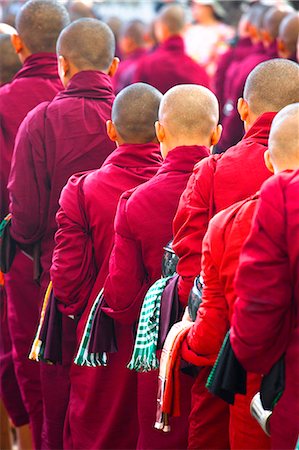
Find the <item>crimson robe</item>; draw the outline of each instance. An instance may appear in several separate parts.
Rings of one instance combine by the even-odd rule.
[[[21,123],[29,111],[43,101],[51,100],[62,87],[57,68],[57,58],[55,54],[47,53],[38,53],[30,56],[26,59],[23,66],[15,76],[11,82],[0,88],[0,192],[0,220],[8,213],[8,197],[7,184],[16,134]],[[39,288],[33,281],[33,266],[31,260],[18,252],[11,273],[12,277],[16,267],[14,286],[14,293],[10,289],[9,277],[5,277],[8,300],[8,317],[13,349],[13,361],[9,353],[1,354],[1,367],[6,371],[15,372],[26,408],[29,413],[35,448],[40,448],[41,443],[42,405],[40,383],[39,367],[32,362],[27,361],[28,345],[23,349],[23,342],[18,340],[15,334],[20,328],[14,328],[15,308],[17,302],[26,305],[27,312],[34,309],[39,293]],[[14,412],[8,407],[9,413],[12,417],[20,411]],[[7,340],[4,347],[6,352],[10,352]],[[15,398],[20,398],[16,387]],[[34,320],[34,313],[29,320]],[[22,276],[22,282],[19,278],[20,272]],[[8,367],[14,363],[14,368]],[[11,395],[9,390],[6,397]],[[3,385],[3,392],[7,388]],[[24,355],[24,351],[26,351],[26,360]]]
[[[123,192],[149,180],[160,166],[161,159],[158,144],[148,143],[146,144],[123,144],[114,151],[99,170],[82,175],[73,176],[63,190],[60,199],[60,209],[57,214],[58,230],[55,237],[56,243],[51,271],[54,293],[60,310],[63,314],[82,315],[79,321],[77,334],[80,339],[91,306],[102,286],[108,273],[108,263],[113,244],[113,223],[119,197]],[[116,335],[119,346],[118,352],[108,355],[108,367],[100,367],[96,368],[71,366],[71,391],[65,431],[65,448],[84,449],[128,449],[135,448],[138,435],[137,402],[137,374],[126,368],[133,343],[133,335],[131,327],[119,325],[116,330]]]
[[[120,62],[118,69],[112,80],[115,94],[117,94],[123,89],[128,86],[132,84],[135,76],[136,69],[140,60],[140,59],[144,57],[146,53],[146,49],[142,48],[138,48],[130,54],[129,53],[128,57]]]
[[[106,121],[110,119],[112,103],[114,98],[110,77],[102,72],[94,71],[83,71],[76,74],[70,81],[65,90],[58,94],[52,102],[44,102],[29,113],[20,127],[16,140],[9,181],[10,207],[13,216],[11,230],[11,235],[21,246],[40,242],[42,271],[41,284],[41,292],[31,307],[31,316],[22,340],[19,344],[20,357],[27,359],[29,349],[35,334],[41,299],[49,282],[49,273],[54,245],[54,235],[57,228],[55,216],[59,206],[58,202],[61,191],[70,176],[76,172],[100,167],[103,162],[116,146],[108,137],[106,131]],[[44,415],[43,446],[53,448],[62,448],[63,423],[68,402],[69,392],[68,365],[72,356],[74,343],[70,343],[70,350],[65,350],[64,360],[66,367],[51,367],[41,363],[41,374],[43,387]],[[14,294],[15,302],[11,305],[15,335],[21,327],[26,305],[17,294],[17,282],[21,276],[18,261],[14,261],[15,270],[8,273],[9,287]],[[73,321],[65,319],[65,327],[74,327]]]
[[[262,187],[260,200],[251,232],[240,256],[240,264],[236,279],[236,291],[238,298],[235,305],[232,321],[231,343],[236,356],[246,370],[261,374],[267,374],[273,365],[285,354],[285,388],[273,411],[270,423],[272,449],[295,449],[299,431],[299,325],[299,222],[299,170],[282,172],[268,180]]]
[[[198,84],[209,88],[210,81],[205,69],[198,64],[188,56],[185,52],[184,42],[181,36],[173,36],[161,44],[151,53],[142,58],[139,63],[135,73],[134,82],[145,82],[157,88],[163,94],[171,88],[179,84]]]
[[[199,274],[201,269],[202,241],[207,229],[209,220],[215,213],[255,193],[260,187],[263,181],[272,174],[266,169],[264,162],[264,153],[267,148],[268,140],[271,124],[276,113],[263,113],[255,122],[240,142],[222,155],[213,155],[196,165],[185,190],[181,197],[178,209],[173,223],[174,235],[173,247],[179,258],[177,270],[180,276],[178,286],[180,301],[186,305],[194,277]],[[198,381],[197,388],[200,392],[198,407],[205,411],[215,408],[218,414],[204,414],[201,424],[197,424],[196,434],[200,437],[202,448],[218,448],[221,432],[215,433],[207,440],[204,433],[204,429],[215,427],[215,423],[219,424],[223,421],[228,421],[229,413],[229,408],[222,400],[211,396],[205,387],[205,383],[210,369],[201,369]],[[223,432],[222,446],[227,445],[228,437],[228,424],[225,433]]]
[[[195,323],[188,333],[187,337],[182,346],[182,358],[198,366],[212,366],[215,362],[226,334],[229,329],[236,298],[234,287],[234,278],[238,266],[241,249],[249,233],[258,197],[256,194],[254,197],[237,203],[219,213],[211,220],[203,242],[202,275],[204,283],[202,294],[202,302],[199,308]],[[253,397],[259,390],[261,382],[261,377],[254,374],[247,374],[247,380],[246,395],[236,395],[234,405],[230,406],[230,421],[229,426],[230,448],[236,450],[241,449],[270,449],[270,441],[255,419],[250,416],[250,403]],[[196,379],[193,389],[193,409],[189,418],[190,424],[189,445],[195,449],[198,438],[197,429],[203,415],[203,411],[197,391],[198,382]]]
[[[102,308],[107,314],[117,320],[116,327],[121,323],[131,325],[137,321],[145,293],[153,283],[161,277],[161,264],[164,251],[163,247],[172,239],[172,221],[177,208],[180,196],[184,189],[195,164],[209,155],[209,151],[206,147],[194,146],[180,146],[170,151],[155,177],[135,190],[124,194],[120,201],[115,220],[115,233],[114,246],[109,263],[109,275],[104,286],[104,297],[108,307]],[[158,371],[153,371],[146,374],[138,372],[138,403],[139,435],[137,449],[179,449],[187,447],[188,419],[190,408],[190,393],[193,379],[186,375],[181,375],[182,391],[182,409],[180,418],[174,418],[171,422],[172,430],[170,434],[164,434],[154,429],[153,424],[155,420],[158,382]]]

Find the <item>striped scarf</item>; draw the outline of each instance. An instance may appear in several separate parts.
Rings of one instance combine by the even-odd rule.
[[[102,289],[95,300],[88,317],[78,351],[73,362],[77,365],[82,366],[94,367],[103,366],[107,366],[107,355],[105,352],[99,353],[91,353],[88,351],[93,323],[97,310],[99,304],[103,294],[103,289]]]
[[[162,278],[155,282],[148,291],[144,299],[140,315],[132,358],[127,367],[138,372],[146,372],[157,369],[160,366],[156,354],[159,332],[159,324],[161,304],[161,298],[164,290],[169,280],[171,277]]]

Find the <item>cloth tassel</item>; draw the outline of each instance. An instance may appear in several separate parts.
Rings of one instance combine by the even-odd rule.
[[[42,342],[39,337],[45,317],[45,314],[52,290],[52,282],[50,281],[49,285],[48,285],[44,299],[38,327],[31,349],[29,356],[28,356],[30,360],[39,361],[41,361],[43,353],[42,348]]]
[[[107,357],[107,353],[104,352],[100,353],[90,353],[88,350],[91,337],[91,332],[94,318],[103,293],[103,288],[98,295],[92,307],[86,323],[84,331],[79,347],[78,351],[74,360],[74,364],[81,366],[96,367],[103,366],[107,366],[108,362]]]

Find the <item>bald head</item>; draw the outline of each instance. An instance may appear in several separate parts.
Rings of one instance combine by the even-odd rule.
[[[263,26],[263,22],[265,14],[269,10],[269,6],[257,2],[250,7],[247,18],[249,23],[256,28],[260,30]]]
[[[106,24],[96,19],[87,18],[83,18],[72,23],[62,31],[58,39],[57,46],[57,54],[63,57],[69,61],[79,70],[92,70],[107,71],[113,60],[115,52],[115,41],[113,33]]]
[[[297,41],[299,33],[299,13],[294,13],[286,16],[282,21],[279,28],[279,32],[278,36],[285,48],[288,52],[290,56],[296,53],[296,49]]]
[[[295,169],[299,169],[299,103],[288,105],[279,112],[274,119],[271,128],[269,138],[269,151],[272,162],[277,170]]]
[[[277,38],[278,37],[279,29],[280,24],[285,17],[289,14],[292,9],[290,6],[288,9],[281,10],[276,8],[277,7],[271,7],[265,14],[263,20],[263,29],[267,32],[268,32],[271,37],[273,40]]]
[[[172,88],[165,94],[161,103],[159,111],[159,121],[168,131],[174,138],[182,139],[185,136],[192,139],[200,139],[208,137],[217,126],[219,118],[219,108],[217,99],[213,93],[208,89],[202,86],[196,85],[180,85]]]
[[[11,42],[11,38],[9,34],[1,34],[0,30],[0,59],[1,63],[0,78],[0,86],[11,81],[13,77],[21,67],[20,61],[13,47]]]
[[[157,22],[163,25],[168,30],[169,34],[174,35],[182,33],[184,29],[185,23],[185,13],[183,8],[179,5],[170,5],[164,7],[161,9],[157,18]]]
[[[29,0],[20,10],[16,18],[16,28],[18,33],[26,46],[31,53],[46,52],[51,52],[55,53],[57,39],[61,31],[69,22],[69,16],[66,9],[60,2],[52,0]]]
[[[127,38],[133,41],[137,47],[141,47],[145,44],[144,40],[145,32],[145,25],[142,21],[138,20],[133,20],[124,25],[124,26],[121,32],[121,38]]]
[[[155,88],[145,83],[137,83],[129,86],[121,91],[116,97],[112,109],[112,120],[116,128],[118,133],[126,143],[146,143],[154,141],[155,137],[155,123],[158,119],[158,112],[160,103],[163,95]]]
[[[299,89],[298,85],[299,73],[299,65],[289,60],[281,59],[273,59],[259,64],[248,76],[245,84],[243,97],[247,101],[252,112],[258,116],[266,112],[277,112],[289,104],[295,103],[299,101]]]

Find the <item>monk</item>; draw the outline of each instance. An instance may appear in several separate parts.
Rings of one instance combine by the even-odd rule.
[[[298,40],[299,32],[299,18],[298,13],[293,13],[285,17],[281,23],[279,28],[278,39],[278,53],[281,58],[285,58],[290,59],[296,61],[296,48]]]
[[[54,235],[57,228],[55,216],[59,206],[58,202],[61,190],[71,175],[83,169],[89,170],[100,166],[115,147],[106,134],[106,121],[110,117],[112,104],[114,97],[111,78],[116,70],[118,61],[114,56],[115,46],[113,34],[107,25],[95,19],[80,19],[64,29],[60,35],[57,44],[60,77],[65,88],[52,102],[45,102],[30,112],[22,124],[17,135],[9,181],[10,207],[13,216],[11,234],[20,245],[40,245],[41,279],[41,293],[31,301],[32,307],[28,310],[22,298],[12,304],[10,311],[16,335],[26,317],[27,331],[18,334],[21,344],[21,357],[26,358],[36,330],[41,299],[49,282],[49,273],[54,245]],[[64,326],[70,328],[70,349],[65,349],[65,367],[58,367],[41,364],[41,371],[45,419],[43,434],[44,445],[50,448],[62,448],[62,439],[63,423],[68,401],[69,390],[68,367],[73,354],[72,339],[74,335],[74,322],[66,318]],[[23,274],[9,273],[11,296],[17,299],[18,280]]]
[[[172,88],[164,95],[159,112],[159,121],[156,125],[156,133],[159,140],[164,161],[160,170],[151,180],[132,191],[126,193],[121,197],[115,220],[115,235],[114,246],[109,263],[109,275],[104,286],[104,297],[108,306],[102,309],[110,316],[116,319],[116,327],[122,323],[132,325],[137,321],[144,296],[149,287],[161,277],[161,264],[163,253],[163,246],[172,239],[172,223],[178,204],[180,196],[184,189],[195,164],[210,154],[210,147],[218,142],[221,132],[221,126],[218,126],[219,110],[217,99],[207,88],[191,85],[183,85]],[[193,379],[186,375],[182,376],[182,396],[184,400],[182,407],[182,415],[171,422],[171,434],[160,433],[153,428],[156,406],[158,372],[154,371],[147,374],[138,373],[138,412],[139,428],[138,449],[184,449],[187,445],[188,416],[190,411],[190,393]]]
[[[247,17],[248,23],[248,30],[252,45],[252,49],[246,58],[233,66],[228,73],[225,85],[225,92],[229,93],[229,97],[226,99],[226,103],[224,107],[226,113],[225,114],[222,121],[223,129],[223,133],[218,148],[224,151],[239,141],[244,134],[244,129],[237,110],[237,101],[242,95],[246,79],[250,72],[260,63],[269,59],[273,58],[272,54],[268,54],[263,44],[263,37],[262,33],[265,14],[269,11],[269,7],[258,2],[251,7]]]
[[[236,302],[232,319],[231,342],[235,354],[246,370],[260,374],[267,374],[275,363],[284,355],[285,369],[285,388],[273,411],[270,421],[271,445],[272,449],[294,449],[297,441],[299,430],[299,407],[298,400],[299,394],[298,359],[298,305],[299,301],[298,270],[299,253],[298,236],[299,156],[298,137],[299,103],[284,108],[277,116],[273,122],[269,139],[269,152],[268,159],[273,167],[275,175],[263,185],[259,202],[250,235],[241,253],[240,264],[236,279],[236,292],[239,297]]]
[[[238,144],[228,150],[222,155],[211,156],[202,162],[196,165],[193,173],[181,198],[178,210],[173,223],[174,233],[174,240],[173,247],[179,258],[177,270],[180,276],[178,287],[179,295],[182,302],[186,304],[191,287],[195,276],[200,273],[200,262],[202,254],[202,241],[207,229],[209,219],[216,213],[238,201],[242,200],[255,193],[261,185],[271,174],[264,164],[263,156],[268,144],[268,138],[271,124],[276,112],[287,105],[298,101],[298,95],[297,82],[299,71],[298,65],[290,61],[275,59],[258,65],[248,77],[245,85],[243,98],[239,100],[238,106],[241,118],[244,122],[246,134]],[[193,398],[197,397],[197,403],[194,407],[193,418],[196,414],[196,409],[203,408],[209,409],[210,400],[215,400],[204,387],[210,368],[203,368],[200,373],[193,387]],[[198,438],[199,437],[201,448],[213,448],[213,443],[205,441],[205,431],[207,427],[208,416],[201,415],[201,419],[190,423],[189,438],[189,446],[199,445]],[[274,97],[273,92],[278,89],[281,95]],[[215,417],[209,418],[214,423]],[[228,409],[224,403],[224,408]]]
[[[7,30],[11,36],[13,47],[23,67],[16,73],[11,82],[6,84],[0,88],[0,214],[1,221],[8,212],[8,198],[7,183],[16,133],[22,121],[29,111],[43,101],[51,100],[62,87],[58,74],[55,50],[56,41],[60,32],[70,21],[66,10],[60,2],[36,0],[25,3],[18,13],[16,20],[16,30]],[[39,293],[39,288],[33,281],[33,267],[32,260],[18,249],[11,273],[18,277],[22,272],[22,279],[15,285],[18,291],[11,292],[13,285],[10,281],[9,277],[5,277],[7,301],[12,317],[8,311],[8,317],[11,337],[7,332],[3,344],[6,352],[10,352],[10,337],[12,338],[14,367],[24,403],[30,418],[30,424],[33,435],[35,448],[40,448],[41,442],[41,431],[43,418],[39,368],[33,363],[27,360],[28,346],[24,346],[23,339],[29,324],[38,319],[31,305],[36,303]],[[29,317],[28,321],[22,321],[22,328],[14,327],[14,310],[16,302],[21,302],[26,308]],[[8,368],[7,364],[12,358],[6,353],[1,356],[1,368]],[[14,396],[18,399],[18,389]],[[14,401],[12,394],[10,401]]]
[[[154,88],[141,82],[125,88],[117,96],[112,109],[112,120],[107,121],[107,131],[109,136],[118,146],[99,170],[76,175],[69,180],[60,197],[60,209],[57,215],[58,230],[55,237],[56,243],[51,270],[51,277],[58,308],[63,314],[81,317],[79,321],[77,335],[81,337],[89,309],[103,285],[108,272],[108,263],[113,244],[113,222],[119,198],[123,192],[149,180],[159,168],[161,159],[158,145],[155,136],[154,124],[158,116],[158,109],[162,95]],[[129,359],[133,338],[131,327],[121,326],[116,329],[116,335],[119,346],[118,352],[109,355],[107,367],[82,367],[73,365],[71,369],[71,389],[69,406],[66,420],[64,448],[72,449],[135,449],[138,436],[137,401],[137,374],[128,370],[125,365]]]
[[[140,59],[146,54],[146,44],[145,40],[146,28],[145,24],[139,20],[133,20],[124,26],[120,36],[120,48],[124,59],[120,64],[117,72],[113,80],[114,89],[116,94],[128,85],[132,84],[134,79],[136,68]]]
[[[271,7],[266,13],[263,19],[263,27],[262,31],[263,41],[264,46],[268,55],[273,56],[271,57],[276,58],[279,56],[278,51],[278,46],[277,37],[278,39],[280,25],[285,17],[289,15],[293,11],[291,7],[286,7],[283,9],[279,9],[275,7]]]
[[[197,84],[209,87],[209,78],[205,70],[186,55],[182,35],[185,25],[185,13],[183,8],[179,5],[164,6],[160,11],[155,23],[155,32],[159,45],[156,50],[142,59],[139,64],[136,70],[134,81],[142,81],[150,84],[160,90],[163,94],[172,87],[179,84]]]
[[[11,43],[11,39],[9,34],[0,34],[0,53],[1,65],[0,82],[0,86],[1,86],[12,81],[12,79],[20,68],[21,64],[19,59],[14,51]],[[1,28],[1,23],[0,26]]]

